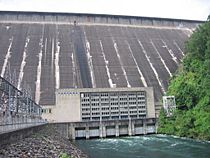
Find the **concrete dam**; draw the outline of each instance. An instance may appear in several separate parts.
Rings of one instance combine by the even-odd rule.
[[[124,16],[106,15],[80,14],[50,13],[26,12],[0,12],[0,64],[1,76],[4,77],[8,69],[16,72],[17,78],[17,85],[20,89],[26,81],[30,86],[33,98],[38,103],[42,105],[55,105],[55,93],[56,89],[69,88],[99,88],[144,87],[154,87],[154,98],[156,103],[160,102],[161,98],[165,93],[170,79],[184,56],[184,43],[189,37],[194,29],[202,22],[186,20]]]
[[[170,79],[176,71],[185,56],[184,49],[184,44],[196,28],[203,22],[190,20],[127,16],[90,14],[62,13],[19,12],[0,11],[0,96],[0,146],[5,146],[38,132],[44,135],[51,135],[53,140],[59,134],[58,140],[65,138],[66,142],[70,139],[83,139],[146,135],[157,133],[159,111],[162,106],[161,99],[166,93]],[[51,153],[52,141],[45,138],[46,144],[42,144],[43,140],[36,137],[27,142],[26,138],[24,144],[36,153],[36,145],[41,149],[49,148]],[[17,146],[8,146],[7,150],[2,149],[0,155],[9,154],[8,150],[15,154],[13,150]],[[55,142],[55,146],[60,149],[59,142]],[[44,150],[43,154],[50,154]]]

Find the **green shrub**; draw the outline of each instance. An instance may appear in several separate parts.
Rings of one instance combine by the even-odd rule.
[[[174,114],[173,119],[165,117],[163,110],[160,112],[158,133],[162,133],[171,134],[180,136],[210,140],[210,17],[207,22],[200,26],[192,35],[188,41],[185,45],[185,51],[186,55],[181,66],[179,70],[171,80],[169,85],[167,95],[174,95],[176,98],[177,109]]]

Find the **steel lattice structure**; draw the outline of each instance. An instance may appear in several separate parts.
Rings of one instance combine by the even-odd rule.
[[[0,124],[3,125],[19,123],[30,123],[35,121],[33,120],[41,120],[41,116],[42,110],[41,106],[35,103],[32,99],[29,90],[25,89],[21,91],[16,88],[12,83],[7,80],[1,77],[0,78],[0,116],[1,120]]]

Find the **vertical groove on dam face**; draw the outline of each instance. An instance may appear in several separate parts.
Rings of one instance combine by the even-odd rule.
[[[80,74],[82,82],[83,88],[92,88],[92,86],[90,72],[88,65],[88,63],[86,53],[86,49],[83,47],[85,46],[83,41],[84,37],[84,35],[82,31],[81,27],[77,26],[74,26],[72,34],[72,41],[74,45],[74,47],[77,63],[79,65],[80,69]]]

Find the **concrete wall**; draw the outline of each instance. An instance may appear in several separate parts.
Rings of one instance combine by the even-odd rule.
[[[69,122],[70,117],[71,119],[71,121],[76,122],[76,121],[80,121],[81,116],[80,115],[80,95],[72,94],[74,95],[56,95],[56,105],[55,118],[56,122]]]
[[[93,14],[87,14],[67,13],[51,13],[31,12],[17,12],[1,11],[0,14],[0,21],[23,21],[44,22],[55,22],[70,23],[74,23],[75,20],[78,23],[105,24],[113,24],[134,25],[139,25],[160,26],[181,27],[194,28],[198,26],[196,25],[203,23],[203,21],[188,20],[176,19],[158,18],[150,17],[139,17],[131,16],[113,15]]]
[[[35,133],[45,126],[46,125],[37,125],[39,126],[28,127],[30,128],[25,128],[18,130],[16,130],[5,133],[0,134],[0,149],[2,145],[4,145],[15,142],[31,135],[34,133]]]
[[[68,121],[76,122],[81,120],[80,105],[80,95],[56,95],[56,105],[52,106],[43,106],[43,109],[47,109],[47,112],[42,114],[42,117],[50,122],[70,122]],[[51,110],[51,112],[48,111]]]
[[[82,122],[61,123],[54,123],[50,125],[55,126],[59,133],[61,133],[61,134],[69,139],[86,138],[86,139],[98,137],[99,138],[103,138],[112,136],[113,137],[123,136],[127,135],[130,136],[148,134],[156,133],[157,125],[157,120],[154,118],[147,118],[147,119],[117,120],[102,121]]]
[[[154,95],[153,88],[148,88],[146,92],[147,103],[146,101],[147,105],[146,108],[147,106],[147,116],[151,118],[154,118],[155,116],[155,109],[154,105],[155,107],[154,102]]]

